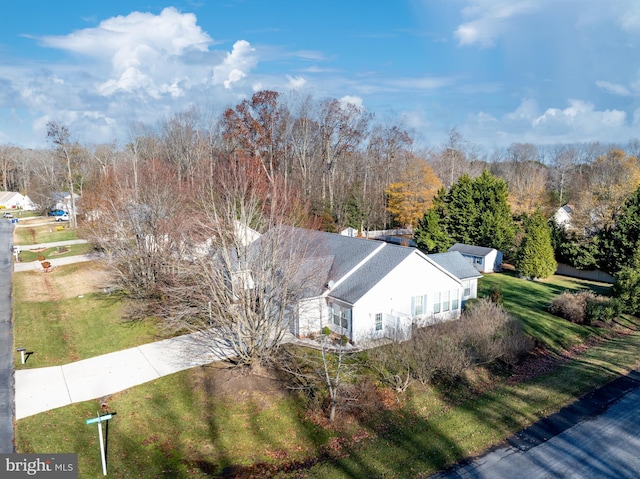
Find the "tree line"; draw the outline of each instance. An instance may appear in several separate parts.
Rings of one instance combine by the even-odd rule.
[[[587,227],[606,227],[624,199],[633,191],[640,180],[640,142],[634,140],[625,145],[588,144],[543,146],[521,143],[491,150],[470,143],[453,127],[445,144],[426,147],[416,144],[417,133],[403,126],[400,120],[391,118],[379,119],[358,106],[335,99],[316,99],[311,96],[287,96],[274,91],[261,91],[218,114],[194,107],[151,125],[132,122],[128,138],[101,145],[82,144],[72,140],[72,134],[59,121],[48,124],[51,148],[35,150],[6,145],[0,146],[0,189],[25,193],[45,209],[51,202],[51,193],[73,189],[81,195],[110,176],[127,170],[134,188],[138,188],[140,170],[144,165],[161,164],[172,170],[178,184],[186,188],[227,161],[250,160],[273,189],[278,182],[280,190],[272,194],[295,194],[304,201],[310,215],[320,220],[324,229],[330,230],[348,226],[362,230],[414,227],[428,209],[440,188],[451,188],[465,174],[474,179],[485,170],[508,183],[508,204],[514,214],[531,213],[541,207],[547,213],[564,204],[574,205],[574,223]]]

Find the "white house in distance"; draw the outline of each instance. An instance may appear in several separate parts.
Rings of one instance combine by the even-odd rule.
[[[410,339],[413,328],[460,317],[465,285],[461,279],[415,248],[395,245],[388,243],[316,231],[305,231],[305,235],[310,242],[310,247],[305,260],[315,273],[312,284],[306,287],[307,293],[297,306],[297,311],[290,320],[290,332],[299,337],[303,337],[320,332],[326,325],[335,333],[343,335],[356,344],[366,347],[367,341],[382,339],[403,340]]]
[[[572,209],[570,205],[564,205],[556,210],[553,218],[556,224],[557,225],[566,229],[571,228],[572,213]]]
[[[450,247],[448,251],[457,251],[481,273],[487,273],[498,272],[502,270],[503,253],[493,248],[469,245],[457,243]]]
[[[52,194],[53,203],[53,207],[50,209],[60,209],[67,212],[71,213],[71,194],[68,192],[58,192]],[[78,212],[78,205],[77,203],[80,197],[78,194],[74,193],[74,201],[76,209],[76,215]]]
[[[35,205],[29,197],[16,192],[8,192],[4,191],[0,193],[0,208],[7,209],[20,209],[29,211],[37,209],[37,205]]]

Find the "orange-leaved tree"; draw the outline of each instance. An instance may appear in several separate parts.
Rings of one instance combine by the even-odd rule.
[[[397,224],[407,228],[413,228],[432,205],[432,200],[443,185],[429,164],[422,159],[413,156],[409,161],[405,169],[401,171],[397,181],[391,183],[386,189],[388,201],[387,209]]]

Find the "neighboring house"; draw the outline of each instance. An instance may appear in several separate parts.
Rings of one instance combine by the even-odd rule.
[[[489,273],[501,271],[502,267],[503,254],[499,251],[493,248],[469,245],[460,243],[456,243],[447,251],[457,251],[481,273]]]
[[[19,209],[31,211],[37,209],[37,205],[35,205],[29,197],[16,192],[0,192],[0,208],[13,209]]]
[[[358,237],[358,230],[352,227],[348,227],[340,231],[340,234],[344,236],[353,237]]]
[[[53,205],[51,208],[52,210],[57,209],[63,210],[67,212],[71,212],[71,196],[69,192],[58,192],[52,194]],[[76,214],[78,214],[78,203],[80,196],[74,192],[74,199]]]
[[[474,267],[457,251],[448,251],[450,252],[432,254],[426,255],[431,259],[448,271],[452,273],[462,281],[463,285],[463,291],[460,305],[464,307],[466,300],[477,297],[477,288],[478,280],[483,275]]]
[[[302,337],[318,333],[327,325],[334,333],[346,336],[351,341],[362,346],[369,341],[380,339],[405,340],[410,338],[413,329],[460,316],[465,287],[462,280],[423,253],[414,248],[323,232],[302,230],[309,245],[304,259],[305,267],[312,268],[315,274],[290,321],[290,330],[294,335]]]
[[[572,209],[570,205],[565,205],[557,209],[554,214],[553,218],[556,224],[557,225],[566,229],[571,228],[571,221]]]

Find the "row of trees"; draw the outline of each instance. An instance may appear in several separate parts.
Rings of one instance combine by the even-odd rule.
[[[514,144],[506,148],[489,151],[469,142],[454,128],[443,145],[424,148],[415,146],[415,135],[393,119],[378,120],[362,108],[337,100],[283,95],[273,91],[261,91],[218,115],[195,108],[174,115],[154,125],[131,124],[129,138],[107,145],[82,145],[74,141],[64,126],[55,122],[49,125],[51,150],[29,150],[8,146],[0,146],[0,184],[3,189],[27,193],[35,202],[47,207],[52,192],[74,190],[80,194],[116,170],[131,169],[134,185],[138,184],[138,170],[146,164],[167,165],[179,184],[194,185],[200,175],[209,174],[228,158],[250,158],[272,188],[279,182],[280,193],[293,192],[305,201],[312,215],[322,219],[327,229],[348,226],[365,229],[379,229],[391,226],[415,227],[441,187],[450,188],[465,174],[474,179],[486,170],[508,184],[508,202],[514,215],[533,213],[537,208],[552,209],[566,203],[574,204],[574,223],[603,227],[610,223],[622,199],[635,189],[640,179],[640,166],[637,159],[640,144],[637,140],[621,146],[591,144],[539,147],[529,144]]]

